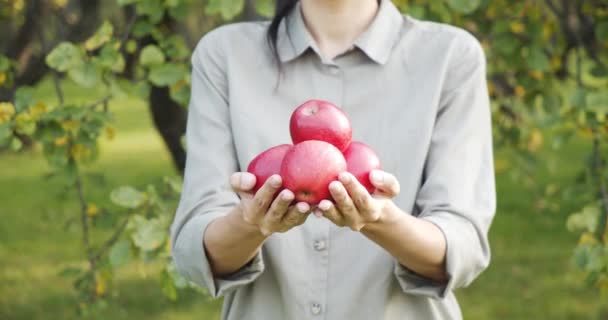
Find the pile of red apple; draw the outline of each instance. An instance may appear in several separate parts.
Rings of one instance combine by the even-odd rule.
[[[297,201],[315,205],[324,199],[331,200],[329,185],[332,181],[337,180],[340,173],[347,171],[354,175],[361,184],[371,193],[375,189],[369,179],[369,174],[372,170],[381,168],[380,161],[376,153],[368,146],[362,142],[352,141],[352,129],[350,121],[346,114],[338,107],[331,103],[319,100],[308,100],[295,109],[291,116],[290,123],[290,133],[294,145],[284,144],[273,147],[264,151],[254,158],[249,165],[247,171],[256,176],[255,192],[259,189],[271,175],[278,174],[282,177],[283,187],[293,192]]]

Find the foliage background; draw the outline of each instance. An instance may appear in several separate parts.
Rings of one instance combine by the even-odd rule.
[[[189,91],[189,55],[197,40],[212,27],[235,21],[261,19],[272,15],[275,3],[269,0],[118,0],[114,1],[38,0],[0,0],[0,209],[3,219],[0,229],[0,319],[93,318],[219,318],[219,301],[212,301],[174,272],[168,250],[168,229],[178,196],[185,153],[182,142]],[[470,288],[457,291],[466,319],[606,319],[608,299],[608,196],[605,167],[608,101],[608,3],[601,0],[492,0],[394,0],[398,7],[411,16],[458,25],[477,35],[487,53],[489,89],[492,96],[499,200],[498,214],[490,234],[493,250],[493,264]]]

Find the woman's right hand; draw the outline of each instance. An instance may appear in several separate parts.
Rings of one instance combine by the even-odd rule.
[[[247,223],[257,228],[262,235],[267,237],[276,232],[285,232],[296,226],[303,224],[310,213],[310,206],[304,202],[300,202],[295,205],[291,205],[294,199],[294,193],[286,189],[275,195],[282,185],[282,178],[278,175],[274,175],[268,178],[264,184],[257,192],[253,193],[253,188],[256,183],[256,178],[253,174],[246,172],[236,172],[230,178],[230,184],[234,191],[238,193],[241,199],[238,208],[242,218]]]

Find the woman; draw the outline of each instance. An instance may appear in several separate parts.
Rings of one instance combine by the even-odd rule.
[[[179,271],[188,279],[208,289],[213,297],[225,296],[222,319],[461,319],[461,313],[452,291],[469,284],[489,264],[490,254],[487,233],[495,211],[495,198],[489,101],[486,86],[484,53],[475,38],[463,30],[440,24],[420,21],[401,14],[389,0],[289,0],[270,24],[262,22],[233,24],[216,29],[202,38],[193,55],[192,92],[187,131],[188,156],[182,197],[172,228],[173,257]],[[355,138],[372,146],[382,159],[384,171],[373,171],[370,176],[378,191],[371,195],[347,172],[329,186],[334,202],[324,201],[316,206],[293,202],[294,194],[287,189],[272,197],[282,184],[280,175],[272,176],[254,195],[255,176],[240,172],[256,154],[273,145],[290,142],[287,122],[294,107],[311,98],[327,100],[341,106],[351,119]]]

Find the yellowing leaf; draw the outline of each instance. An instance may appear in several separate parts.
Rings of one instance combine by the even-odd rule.
[[[525,29],[525,28],[524,24],[520,21],[514,21],[510,23],[510,28],[513,33],[518,34],[522,34]]]
[[[79,124],[77,121],[73,120],[66,120],[61,123],[61,127],[66,131],[73,133],[74,133],[78,130],[79,126]]]
[[[585,232],[580,236],[579,241],[579,245],[592,244],[597,244],[598,242],[598,241],[592,233],[588,232]]]
[[[527,148],[530,152],[536,152],[542,144],[543,140],[542,132],[538,129],[533,129],[529,137]]]
[[[88,148],[81,144],[74,144],[70,150],[70,156],[76,160],[81,160],[90,156],[91,152]]]
[[[47,112],[47,105],[43,102],[37,102],[35,105],[28,109],[28,113],[32,116],[33,119],[39,119],[41,115]]]
[[[10,102],[0,102],[0,124],[2,124],[9,121],[15,113],[15,109],[14,105]]]
[[[102,25],[96,32],[96,33],[87,40],[84,45],[87,50],[90,51],[94,50],[100,47],[111,39],[113,32],[113,25],[109,21],[105,21]]]
[[[60,147],[66,145],[68,141],[68,137],[67,136],[63,136],[63,137],[56,138],[54,141],[54,145]]]
[[[99,209],[96,204],[92,203],[91,203],[89,204],[88,204],[86,209],[86,213],[89,217],[93,217],[97,215],[99,213]]]
[[[68,0],[53,0],[53,5],[58,8],[65,8],[68,2]]]
[[[562,64],[561,61],[560,57],[556,56],[553,56],[550,61],[550,67],[552,70],[556,70],[560,68]]]
[[[95,292],[96,296],[103,296],[107,291],[107,280],[105,276],[101,275],[101,273],[96,273],[95,278]]]
[[[104,129],[104,131],[105,135],[108,140],[113,140],[116,134],[116,131],[114,127],[109,126]]]
[[[6,81],[7,77],[6,73],[2,72],[0,72],[0,86],[2,86]]]
[[[519,85],[517,85],[514,90],[515,91],[515,95],[519,98],[523,98],[525,96],[526,92],[525,88],[523,86]]]
[[[536,80],[540,80],[539,81],[544,79],[544,74],[542,71],[536,70],[529,70],[528,73],[530,76],[531,77]]]
[[[490,96],[495,96],[496,92],[496,87],[493,82],[488,82],[488,92]]]

